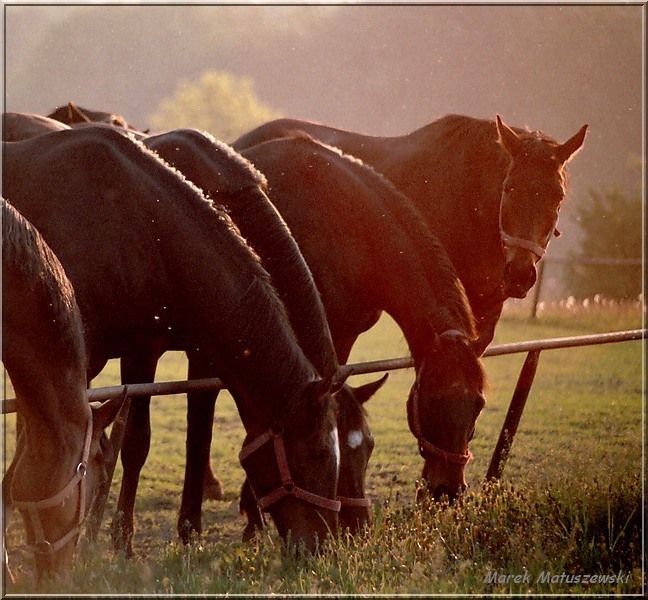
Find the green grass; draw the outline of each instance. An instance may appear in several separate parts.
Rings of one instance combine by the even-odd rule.
[[[484,486],[483,480],[525,355],[486,358],[485,365],[491,382],[487,406],[479,420],[472,447],[475,458],[466,468],[471,490],[458,505],[416,506],[413,499],[422,462],[405,420],[405,400],[413,378],[413,370],[392,372],[386,385],[367,406],[377,447],[369,465],[367,489],[374,501],[372,526],[360,536],[329,541],[332,550],[317,558],[299,560],[281,554],[277,534],[271,527],[253,545],[240,543],[243,522],[237,513],[237,497],[243,474],[236,458],[244,436],[232,397],[221,392],[217,406],[212,459],[227,491],[225,501],[204,504],[202,537],[187,547],[178,542],[175,529],[184,469],[185,402],[182,396],[159,397],[152,401],[153,435],[150,456],[142,474],[136,511],[135,558],[129,561],[113,554],[107,535],[122,474],[118,465],[100,538],[93,547],[81,548],[71,583],[51,582],[40,592],[100,594],[296,594],[585,593],[618,594],[642,592],[642,343],[628,342],[582,348],[545,351],[541,354],[537,375],[501,482]],[[642,327],[641,311],[636,306],[543,306],[537,320],[529,321],[527,310],[508,309],[499,325],[494,343],[577,335]],[[395,323],[386,318],[361,338],[351,358],[352,362],[407,355],[406,345]],[[31,557],[22,549],[22,524],[15,518],[8,529],[7,544],[17,583],[5,592],[33,594]],[[157,380],[184,379],[187,371],[183,355],[169,353],[160,364]],[[94,383],[98,386],[118,383],[115,362]],[[7,457],[13,456],[13,416],[6,419]],[[582,576],[616,576],[621,571],[621,581],[582,583]],[[484,581],[495,570],[497,575],[519,575],[519,581]],[[356,377],[351,383],[365,382],[378,374]],[[566,578],[581,575],[581,583]]]

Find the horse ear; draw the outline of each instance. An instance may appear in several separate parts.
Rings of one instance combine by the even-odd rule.
[[[304,394],[305,401],[308,402],[318,403],[325,395],[331,391],[334,375],[330,375],[326,377],[318,379],[309,383],[306,387]]]
[[[556,154],[559,160],[563,163],[568,162],[583,145],[588,126],[586,123],[578,132],[563,144],[558,147]]]
[[[330,393],[334,394],[340,390],[348,378],[349,376],[353,374],[353,367],[346,365],[338,366],[337,370],[333,376],[331,385],[330,389]]]
[[[106,401],[98,407],[91,407],[93,414],[94,431],[101,431],[107,427],[115,420],[127,396],[127,389],[125,386],[122,394]]]
[[[383,386],[387,379],[389,374],[387,373],[376,381],[365,384],[352,389],[354,396],[359,403],[363,404],[376,394],[379,389]]]
[[[91,120],[73,101],[68,101],[68,113],[69,119],[71,123],[82,123],[86,122],[90,124]]]
[[[509,127],[504,123],[499,115],[496,115],[496,122],[499,138],[499,142],[510,155],[513,156],[518,152],[521,146],[521,142],[517,134]]]

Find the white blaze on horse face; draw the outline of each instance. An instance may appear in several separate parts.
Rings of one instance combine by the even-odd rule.
[[[349,432],[347,440],[348,445],[350,449],[355,449],[361,445],[363,441],[364,437],[362,432],[358,430],[354,430]]]
[[[330,436],[333,444],[333,448],[335,456],[336,462],[336,468],[339,473],[340,461],[340,451],[338,433],[337,426],[331,431]]]

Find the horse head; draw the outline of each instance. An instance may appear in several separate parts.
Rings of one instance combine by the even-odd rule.
[[[249,431],[239,456],[260,510],[269,512],[281,536],[289,545],[310,553],[316,553],[325,537],[337,529],[340,504],[335,498],[340,467],[340,447],[332,397],[330,393],[331,378],[314,380],[306,386],[297,399],[289,404],[281,415],[274,419],[268,431]]]
[[[565,166],[584,143],[587,125],[583,126],[577,133],[562,145],[539,133],[516,132],[505,124],[498,115],[497,120],[498,141],[508,154],[511,160],[503,182],[499,218],[500,233],[505,252],[504,291],[508,297],[524,298],[537,279],[536,265],[545,253],[551,237],[561,235],[557,228],[558,215],[565,192]]]
[[[347,529],[353,534],[369,522],[369,513],[370,501],[365,495],[365,482],[367,466],[374,447],[374,441],[367,422],[366,412],[363,406],[384,384],[388,377],[386,373],[381,379],[356,387],[345,384],[335,395],[337,424],[340,440],[341,461],[338,482],[338,499],[341,503],[339,522],[341,532]]]
[[[66,424],[64,434],[66,445],[60,447],[43,470],[43,449],[33,448],[35,439],[43,440],[49,436],[27,431],[35,425],[27,421],[19,438],[10,478],[10,505],[20,511],[25,525],[27,543],[34,553],[36,570],[39,580],[46,576],[62,576],[70,570],[83,523],[108,476],[107,467],[112,461],[113,451],[104,429],[114,420],[123,403],[125,395],[107,401],[99,407],[89,406],[86,423],[82,426],[70,423]]]
[[[482,366],[468,338],[461,331],[451,330],[438,335],[417,367],[417,377],[408,397],[407,410],[409,427],[419,442],[419,450],[424,460],[422,476],[427,485],[427,490],[435,500],[445,496],[452,500],[467,487],[464,473],[466,464],[473,458],[468,445],[474,434],[477,419],[485,405],[484,391],[486,379]],[[419,497],[427,491],[419,490]]]

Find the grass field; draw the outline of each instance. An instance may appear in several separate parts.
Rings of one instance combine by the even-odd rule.
[[[135,558],[128,561],[112,552],[107,533],[122,476],[118,465],[99,541],[81,549],[71,582],[53,582],[38,591],[65,594],[447,594],[556,593],[641,594],[643,578],[642,492],[643,360],[640,341],[545,352],[501,482],[486,485],[482,482],[525,355],[485,358],[490,384],[488,404],[479,419],[472,447],[475,458],[466,468],[471,491],[456,505],[416,506],[413,499],[422,462],[406,423],[405,402],[414,371],[392,372],[386,385],[367,406],[377,447],[369,464],[367,488],[373,500],[374,522],[361,536],[330,541],[331,550],[321,557],[301,560],[281,555],[278,534],[270,527],[253,545],[239,542],[244,523],[238,515],[237,495],[244,474],[236,458],[244,436],[235,406],[228,393],[220,393],[211,456],[226,490],[226,501],[205,503],[202,537],[187,547],[178,542],[175,529],[184,469],[185,402],[181,396],[155,398],[152,403],[153,433],[151,452],[142,474],[136,511]],[[528,320],[528,311],[509,307],[499,325],[494,344],[640,328],[643,321],[640,306],[562,305],[542,307],[536,320]],[[407,355],[401,331],[386,317],[360,340],[351,358],[352,362]],[[3,588],[6,594],[34,594],[30,557],[22,548],[22,522],[14,517],[6,539],[17,584]],[[168,354],[159,366],[158,381],[184,379],[187,371],[183,355]],[[118,384],[117,365],[113,364],[94,382],[94,386]],[[5,421],[6,461],[12,457],[14,416]],[[368,375],[353,379],[356,384],[380,375]]]

